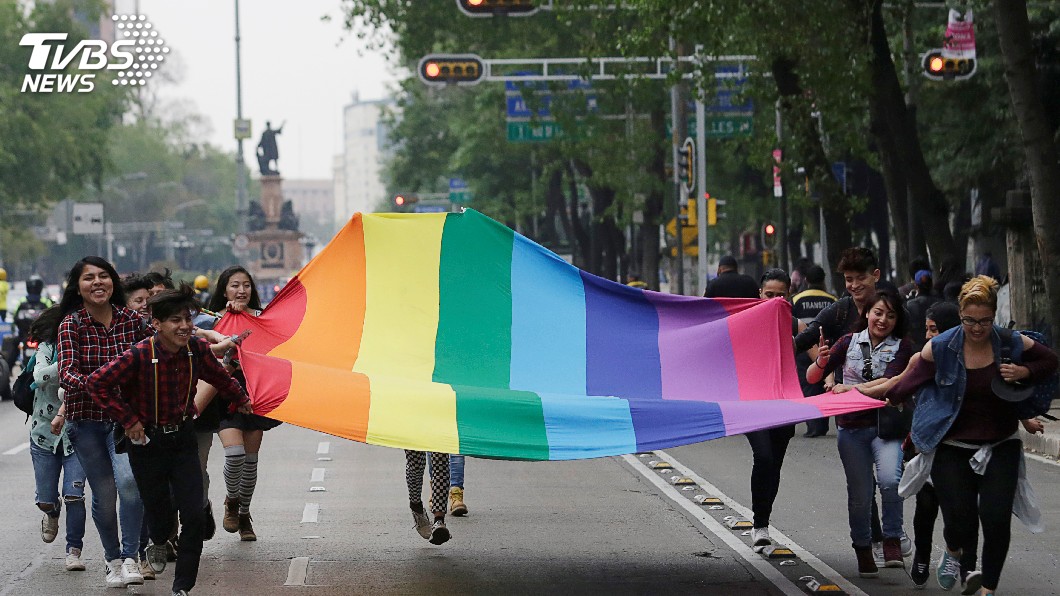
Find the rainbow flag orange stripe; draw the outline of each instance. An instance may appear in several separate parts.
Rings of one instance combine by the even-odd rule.
[[[510,459],[557,460],[614,455],[681,445],[881,405],[857,393],[802,398],[792,354],[790,306],[782,300],[709,299],[663,294],[624,286],[580,271],[537,244],[471,209],[458,214],[358,214],[277,296],[259,318],[228,314],[217,327],[225,332],[254,329],[240,351],[256,413],[360,442],[394,447]]]

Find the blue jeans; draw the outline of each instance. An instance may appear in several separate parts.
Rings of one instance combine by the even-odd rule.
[[[903,501],[897,493],[902,471],[902,452],[900,440],[884,440],[877,437],[876,426],[865,428],[839,428],[837,432],[838,438],[838,449],[846,476],[848,497],[848,513],[851,540],[854,547],[868,547],[872,545],[871,510],[876,485],[880,489],[882,504],[882,525],[884,538],[898,538],[902,537],[903,515]]]
[[[456,487],[463,488],[464,480],[464,476],[465,456],[461,455],[449,455],[450,487]],[[428,471],[433,477],[432,465],[428,457]]]
[[[86,523],[86,509],[84,500],[85,474],[76,455],[63,456],[61,444],[57,453],[53,453],[34,444],[30,444],[30,453],[33,465],[36,484],[35,498],[38,505],[47,504],[52,506],[52,512],[59,514],[65,502],[66,508],[66,550],[73,548],[82,549]],[[59,489],[60,472],[62,476],[62,500]]]
[[[86,474],[92,494],[92,517],[100,537],[107,561],[137,557],[140,550],[143,531],[143,507],[127,454],[115,454],[112,431],[113,423],[87,420],[68,421],[69,428],[68,436],[74,446],[75,452]],[[120,550],[118,536],[119,522],[121,530]]]

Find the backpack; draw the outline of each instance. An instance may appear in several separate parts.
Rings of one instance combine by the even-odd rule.
[[[33,354],[25,365],[13,385],[11,390],[14,403],[17,408],[28,415],[32,414],[35,394],[35,385],[33,375],[33,371],[37,354]]]
[[[1025,400],[1017,403],[1016,407],[1018,418],[1022,420],[1039,416],[1052,420],[1057,420],[1048,414],[1053,400],[1060,385],[1060,373],[1054,373],[1049,377],[1035,384],[1033,394]],[[1018,330],[1019,333],[1047,347],[1051,347],[1043,334],[1030,330]],[[1003,328],[998,331],[1002,341],[1002,358],[1006,357],[1007,347],[1011,341],[1013,330]]]

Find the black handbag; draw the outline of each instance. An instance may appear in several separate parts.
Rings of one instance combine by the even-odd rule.
[[[908,408],[899,409],[893,406],[887,405],[877,409],[877,436],[884,440],[900,440],[905,438],[910,431],[912,422],[912,410]],[[865,381],[871,381],[871,364],[871,350],[868,342],[861,342],[860,347],[863,355],[864,369],[863,376]]]
[[[119,423],[115,422],[112,429],[115,453],[121,454],[127,452],[128,442],[124,427]]]

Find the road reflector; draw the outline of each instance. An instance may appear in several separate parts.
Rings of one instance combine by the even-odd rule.
[[[771,545],[764,548],[762,552],[768,559],[785,559],[796,558],[795,554],[790,548],[775,545]]]
[[[698,490],[698,487],[693,485],[694,486],[684,486],[680,489],[683,491],[693,491]]]
[[[675,486],[687,486],[692,485],[693,487],[696,483],[694,480],[688,477],[677,477],[672,481]]]
[[[722,502],[720,498],[707,496],[708,495],[699,495],[694,498],[695,501],[700,504],[705,506],[712,505],[722,505]]]
[[[652,468],[658,470],[671,470],[674,468],[670,463],[662,461],[664,462],[656,462],[652,464]]]
[[[753,523],[748,520],[734,518],[729,521],[729,529],[746,529],[753,528]]]
[[[314,487],[310,487],[309,492],[326,492],[326,488],[322,486],[312,486]]]
[[[641,452],[636,454],[637,456],[642,458],[645,457],[649,457],[655,454],[652,452]]]
[[[832,583],[822,583],[812,576],[804,576],[799,580],[805,581],[806,589],[811,593],[824,593],[841,594],[845,592],[837,585]]]

